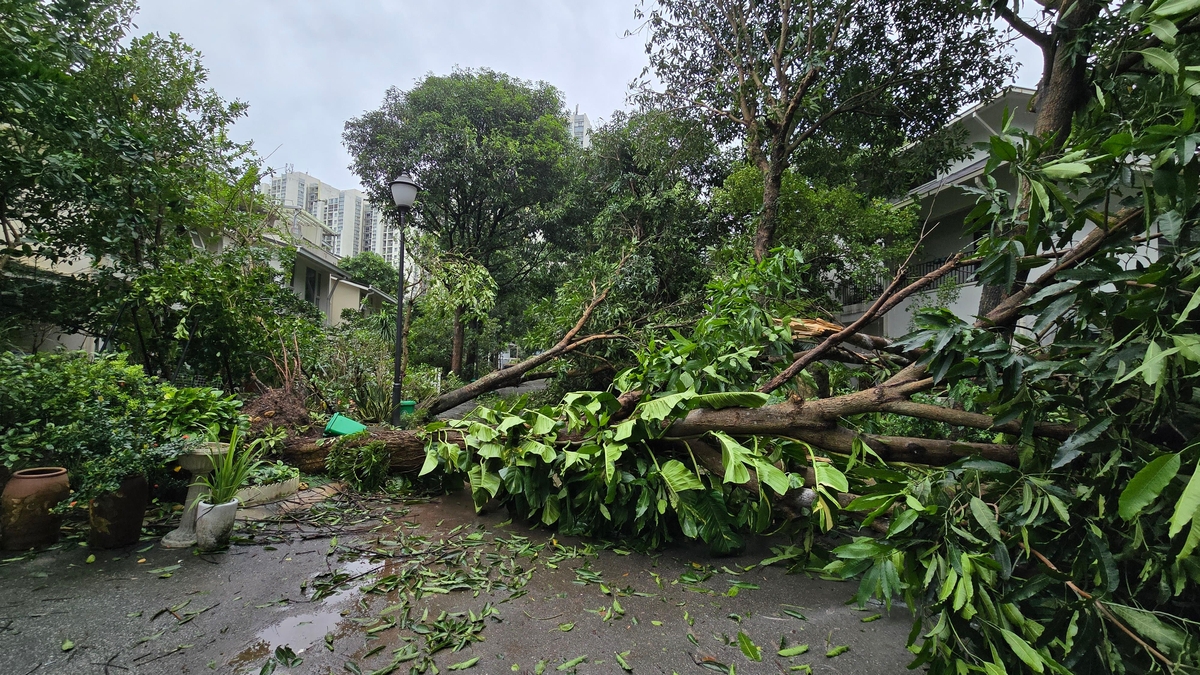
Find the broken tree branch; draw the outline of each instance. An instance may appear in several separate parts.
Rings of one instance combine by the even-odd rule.
[[[762,393],[770,393],[790,380],[807,367],[823,357],[825,353],[851,336],[860,333],[861,329],[876,318],[885,314],[906,298],[958,267],[962,258],[962,253],[954,255],[941,266],[900,290],[896,290],[904,278],[906,269],[902,266],[889,286],[862,316],[842,330],[828,337],[813,349],[806,351],[788,367],[757,389]]]

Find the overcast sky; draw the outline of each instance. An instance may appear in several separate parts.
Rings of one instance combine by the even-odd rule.
[[[250,103],[249,115],[232,130],[236,140],[253,140],[269,166],[280,169],[287,163],[343,190],[360,184],[348,167],[350,160],[340,140],[345,121],[379,105],[388,86],[407,88],[426,73],[446,74],[456,67],[488,67],[526,80],[544,80],[561,90],[569,106],[588,114],[594,125],[625,105],[626,88],[646,64],[642,36],[623,37],[626,30],[637,29],[631,0],[142,0],[136,32],[177,33],[202,52],[212,86],[224,97]],[[1018,53],[1027,64],[1016,80],[1029,87],[1036,83],[1038,65],[1027,48]]]

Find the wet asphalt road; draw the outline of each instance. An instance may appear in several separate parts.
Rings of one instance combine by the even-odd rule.
[[[457,536],[475,532],[481,556],[514,561],[529,580],[521,590],[463,591],[428,595],[411,602],[414,612],[480,612],[489,601],[500,615],[483,620],[482,639],[454,653],[448,648],[433,655],[443,674],[450,665],[479,658],[465,674],[536,673],[540,662],[545,673],[557,675],[559,665],[587,656],[573,669],[579,673],[621,673],[618,653],[634,673],[717,673],[717,663],[735,667],[737,673],[788,673],[806,663],[817,673],[876,674],[905,672],[910,655],[903,646],[912,621],[904,608],[858,610],[845,604],[855,586],[786,573],[778,567],[744,569],[770,555],[766,541],[752,542],[744,555],[713,559],[704,548],[675,546],[653,556],[604,550],[584,555],[579,540],[558,539],[538,552],[514,557],[514,542],[546,543],[551,533],[502,522],[505,514],[476,515],[465,492],[411,507],[406,531],[439,542],[461,524]],[[405,557],[387,561],[332,555],[328,536],[269,545],[239,545],[222,554],[201,555],[144,544],[125,550],[98,552],[94,564],[84,562],[92,552],[83,547],[48,552],[0,567],[0,675],[99,674],[257,673],[275,648],[287,644],[303,662],[291,668],[277,667],[276,673],[346,673],[350,661],[366,674],[386,667],[407,636],[420,645],[420,637],[396,627],[379,629],[381,612],[404,599],[397,593],[364,593],[362,587],[393,571]],[[339,570],[356,577],[322,600],[311,600],[314,581]],[[739,632],[762,650],[762,661],[750,661],[738,646]],[[777,656],[781,640],[790,647],[808,643],[808,652],[792,658]],[[342,537],[342,546],[370,547],[369,536]],[[849,648],[835,658],[824,655],[837,645]],[[394,672],[406,674],[412,663],[403,663]],[[551,555],[555,550],[575,552],[573,556]]]

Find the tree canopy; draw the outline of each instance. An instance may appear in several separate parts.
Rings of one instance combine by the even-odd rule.
[[[441,250],[473,260],[484,266],[502,290],[518,287],[546,262],[548,244],[544,233],[557,225],[545,217],[550,205],[565,183],[569,142],[560,93],[547,83],[529,83],[489,70],[459,70],[447,76],[428,75],[407,92],[393,87],[387,92],[382,107],[347,122],[344,140],[354,159],[353,167],[373,197],[382,202],[389,200],[388,185],[393,176],[409,172],[423,187],[414,209],[413,225],[436,236]],[[455,313],[454,372],[461,372],[464,325],[460,311]]]
[[[935,134],[957,110],[996,91],[1010,70],[997,34],[978,5],[966,0],[895,0],[798,3],[788,0],[721,0],[700,4],[684,0],[645,1],[637,16],[644,18],[649,62],[645,72],[662,84],[654,90],[648,80],[642,85],[643,99],[670,107],[688,107],[698,112],[722,142],[741,141],[748,161],[764,174],[762,208],[753,249],[760,260],[774,243],[774,231],[779,215],[778,196],[783,174],[798,154],[819,155],[823,161],[835,165],[867,153],[875,163],[892,159],[904,144]]]

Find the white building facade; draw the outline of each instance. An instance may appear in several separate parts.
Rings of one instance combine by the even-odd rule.
[[[383,211],[370,203],[366,194],[357,189],[341,190],[306,173],[289,170],[262,183],[262,191],[280,206],[301,209],[313,216],[324,225],[327,231],[321,243],[325,250],[339,257],[348,257],[367,251],[379,253],[393,264],[397,264],[395,246],[391,244],[390,229]]]
[[[590,148],[590,138],[592,130],[592,126],[587,115],[580,113],[577,105],[575,112],[568,115],[569,131],[571,136],[582,148]]]

